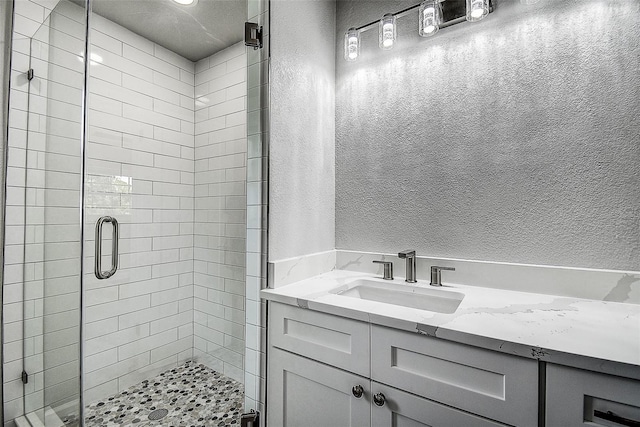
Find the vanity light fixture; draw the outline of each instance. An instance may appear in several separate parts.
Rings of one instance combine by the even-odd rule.
[[[392,14],[385,14],[379,22],[379,47],[384,50],[388,50],[392,48],[395,42],[396,38],[396,17]]]
[[[345,33],[344,44],[344,58],[348,61],[355,61],[360,55],[360,46],[362,39],[362,33],[374,28],[377,23],[379,47],[384,50],[392,49],[397,37],[396,20],[419,8],[419,35],[423,37],[429,37],[435,34],[442,28],[468,21],[478,21],[493,11],[496,0],[423,0],[422,2],[392,14],[387,12],[379,21],[371,22],[356,28],[351,28]],[[535,0],[520,0],[530,2]]]
[[[442,13],[441,0],[427,0],[422,3],[419,8],[419,35],[423,37],[428,37],[437,33],[442,22]]]
[[[360,47],[360,33],[358,29],[352,27],[345,33],[344,44],[344,56],[347,61],[355,61],[359,55]]]
[[[466,21],[473,22],[481,20],[489,14],[489,0],[466,0]]]

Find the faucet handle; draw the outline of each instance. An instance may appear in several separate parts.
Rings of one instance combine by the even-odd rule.
[[[384,268],[383,274],[383,279],[386,280],[393,280],[393,263],[390,261],[384,261],[374,260],[373,263],[380,264],[382,264]]]
[[[441,281],[441,271],[444,270],[451,271],[455,271],[455,268],[451,267],[431,266],[431,280],[430,285],[433,286],[442,286]]]

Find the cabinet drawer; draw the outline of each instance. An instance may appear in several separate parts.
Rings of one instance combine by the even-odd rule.
[[[546,425],[550,427],[560,426],[564,427],[601,426],[628,426],[640,424],[640,381],[556,365],[547,364]]]
[[[369,346],[369,325],[362,322],[276,303],[271,303],[269,314],[269,341],[270,345],[323,362],[330,365],[368,377],[370,373]]]
[[[454,407],[505,423],[525,427],[538,425],[538,370],[537,361],[503,354],[412,333],[399,331],[372,325],[371,338],[371,379],[384,383]]]
[[[382,407],[372,403],[371,417],[372,427],[407,426],[416,427],[420,426],[431,427],[504,427],[505,425],[434,402],[372,381],[371,388],[372,395],[382,393],[386,399]]]

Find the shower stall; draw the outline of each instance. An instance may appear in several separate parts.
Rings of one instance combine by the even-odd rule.
[[[265,0],[197,0],[188,6],[172,0],[1,0],[5,25],[6,78],[3,87],[6,132],[3,147],[3,202],[2,343],[3,413],[5,426],[170,424],[170,420],[182,420],[190,425],[212,425],[217,420],[238,420],[241,413],[261,409],[263,310],[257,291],[265,285],[263,239],[265,231],[265,131],[267,50],[244,47],[244,21],[254,21],[267,28],[268,10]]]

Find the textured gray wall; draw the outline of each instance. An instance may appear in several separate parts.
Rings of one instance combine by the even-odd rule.
[[[399,19],[399,44],[391,52],[378,50],[376,30],[363,33],[362,58],[353,64],[342,60],[342,35],[347,28],[378,19],[384,12],[394,12],[414,2],[342,1],[337,4],[336,147],[336,248],[390,253],[414,247],[421,255],[567,266],[640,270],[640,0],[549,0],[530,7],[503,0],[488,18],[478,23],[465,23],[444,29],[430,41],[417,37],[417,13]]]
[[[269,260],[275,260],[335,249],[335,63],[334,59],[335,3],[329,0],[292,1],[272,0],[271,6],[271,86],[269,222]]]

